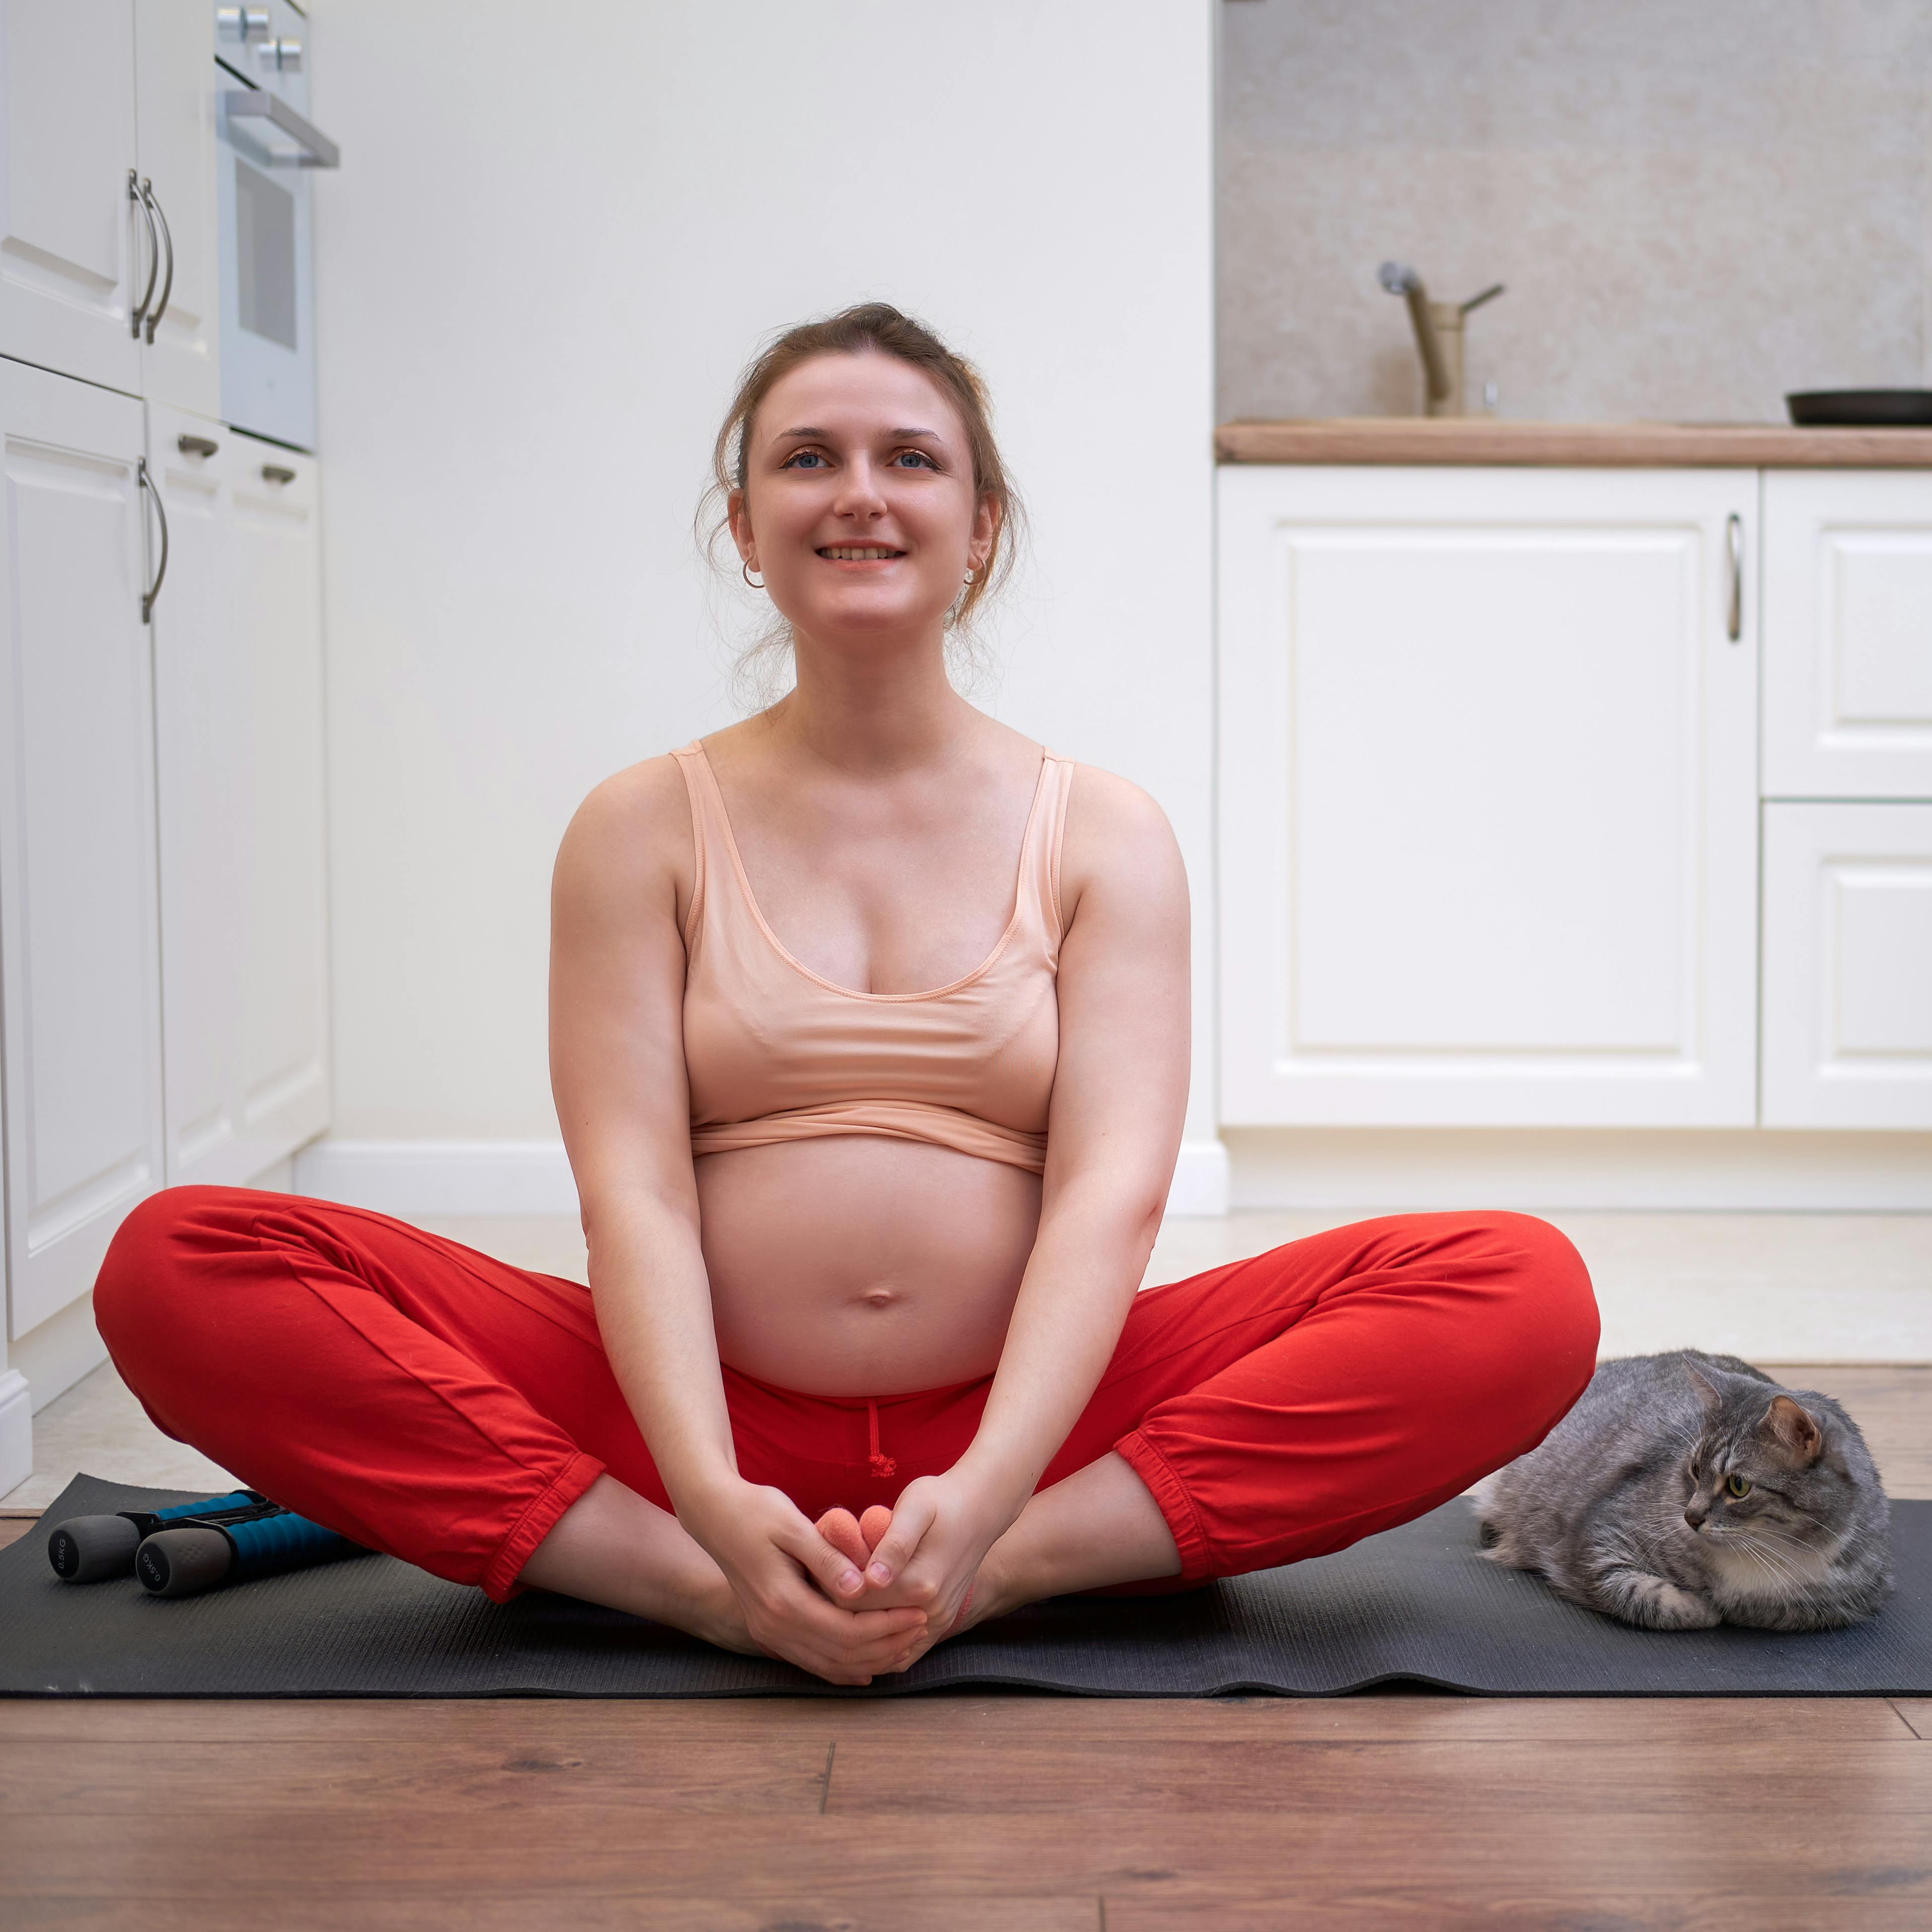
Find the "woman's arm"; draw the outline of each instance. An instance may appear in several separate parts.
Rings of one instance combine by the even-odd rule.
[[[929,1606],[936,1631],[947,1629],[984,1552],[1016,1517],[1088,1401],[1113,1353],[1156,1236],[1180,1142],[1190,1073],[1189,910],[1186,876],[1177,844],[1159,806],[1128,782],[1082,766],[1075,783],[1062,851],[1062,899],[1067,917],[1059,966],[1060,1049],[1052,1100],[1040,1222],[976,1440],[947,1475],[908,1485],[870,1579],[877,1588],[906,1572],[892,1595]]]
[[[910,1612],[849,1613],[812,1585],[856,1597],[863,1588],[856,1572],[779,1491],[743,1483],[737,1472],[702,1249],[692,1154],[681,1013],[686,968],[681,916],[692,893],[690,813],[681,775],[669,758],[647,761],[604,782],[579,808],[562,842],[553,881],[549,1023],[552,1079],[560,1124],[580,1196],[594,1305],[604,1349],[682,1523],[726,1572],[759,1643],[824,1676],[885,1632],[920,1622]]]

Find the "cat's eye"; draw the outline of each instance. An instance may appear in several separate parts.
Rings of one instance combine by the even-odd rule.
[[[1725,1486],[1727,1492],[1732,1498],[1742,1498],[1751,1492],[1753,1485],[1748,1479],[1734,1473],[1726,1477]]]

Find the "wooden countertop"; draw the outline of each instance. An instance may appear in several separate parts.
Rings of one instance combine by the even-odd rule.
[[[1220,426],[1215,440],[1216,460],[1228,464],[1379,464],[1612,467],[1932,468],[1932,428],[1801,428],[1779,424],[1713,424],[1545,423],[1473,416],[1462,418],[1378,418],[1233,422]]]

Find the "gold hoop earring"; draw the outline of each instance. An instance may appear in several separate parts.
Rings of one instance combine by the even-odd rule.
[[[748,586],[755,591],[764,590],[765,586],[762,580],[754,582],[750,576],[748,560],[741,561],[741,574]]]
[[[973,570],[969,568],[964,578],[964,585],[970,586],[975,580],[975,574]]]

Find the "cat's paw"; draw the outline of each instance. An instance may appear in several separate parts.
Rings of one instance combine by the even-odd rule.
[[[1684,1589],[1662,1578],[1644,1577],[1630,1586],[1630,1600],[1634,1614],[1630,1619],[1660,1631],[1714,1628],[1724,1619],[1708,1598]]]

